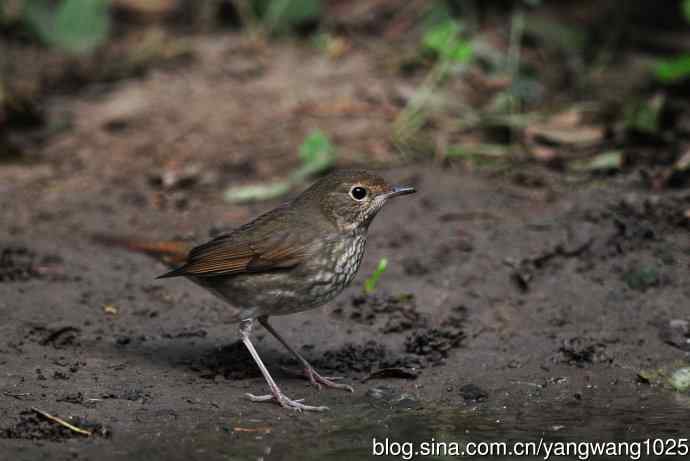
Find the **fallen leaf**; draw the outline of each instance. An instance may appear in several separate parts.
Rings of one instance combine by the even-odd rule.
[[[280,197],[289,191],[291,182],[284,181],[266,184],[257,184],[230,188],[225,191],[224,196],[225,200],[232,203],[243,203],[255,201],[267,200]]]
[[[604,138],[605,132],[603,127],[586,124],[583,120],[583,115],[581,107],[561,112],[553,115],[543,121],[530,123],[525,130],[525,142],[534,149],[537,146],[545,144],[567,145],[577,147],[587,147],[594,146],[602,142]]]
[[[617,151],[608,151],[589,159],[573,161],[569,165],[571,170],[576,171],[592,172],[618,170],[623,166],[623,155],[621,151],[615,150]]]
[[[271,427],[257,427],[253,428],[237,427],[233,427],[233,431],[235,432],[254,433],[261,433],[268,434],[272,432],[272,431]]]
[[[581,126],[569,128],[557,129],[547,125],[540,126],[531,126],[527,128],[526,133],[528,139],[532,142],[537,143],[543,141],[559,144],[572,145],[580,147],[584,147],[596,145],[602,141],[604,137],[604,130],[602,127],[586,126]]]

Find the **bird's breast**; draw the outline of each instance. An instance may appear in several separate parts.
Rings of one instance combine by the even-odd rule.
[[[350,283],[356,274],[364,255],[366,240],[366,234],[339,235],[322,240],[320,244],[315,246],[304,264],[300,264],[295,270],[250,274],[240,274],[235,276],[207,279],[199,278],[193,279],[222,298],[242,309],[240,318],[250,318],[262,315],[280,315],[289,314],[317,307],[333,299]]]
[[[364,255],[366,243],[366,235],[362,233],[336,239],[325,244],[315,259],[310,271],[310,294],[321,302],[325,302],[333,298],[339,293],[352,281],[358,270]]]

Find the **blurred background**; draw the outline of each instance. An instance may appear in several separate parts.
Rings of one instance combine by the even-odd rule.
[[[657,190],[686,186],[690,162],[690,105],[687,99],[690,68],[690,1],[617,1],[463,0],[449,1],[355,0],[3,0],[0,6],[0,156],[5,178],[33,174],[25,166],[34,165],[45,174],[77,176],[108,184],[135,175],[147,177],[148,187],[154,190],[223,190],[224,201],[241,202],[280,197],[298,184],[336,165],[362,164],[382,166],[413,162],[428,162],[502,176],[547,194],[550,188],[631,173],[645,187]],[[178,196],[174,205],[184,207],[189,198]]]
[[[370,452],[372,433],[404,440],[549,437],[580,441],[678,436],[686,428],[690,399],[690,319],[688,315],[690,252],[690,0],[446,0],[0,0],[0,368],[0,450],[11,445],[15,459],[74,459],[150,459],[154,452],[167,459],[226,459],[244,445],[254,460],[292,447],[295,459],[323,459],[334,450],[349,461]],[[332,168],[351,166],[379,169],[392,182],[415,185],[420,193],[388,205],[373,226],[359,277],[330,308],[276,318],[276,328],[324,373],[347,377],[358,393],[320,393],[288,375],[278,379],[288,395],[334,409],[320,418],[277,417],[278,407],[249,403],[242,395],[265,384],[225,319],[226,305],[190,284],[156,281],[164,265],[93,241],[93,234],[203,241],[269,210]],[[112,441],[48,444],[42,441],[84,437],[40,417],[32,407],[63,418],[86,417],[98,435],[116,433]],[[256,344],[272,372],[290,363],[278,344],[259,331]]]

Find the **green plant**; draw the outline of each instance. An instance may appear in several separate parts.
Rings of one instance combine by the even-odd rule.
[[[310,176],[323,172],[335,165],[336,155],[335,149],[327,135],[318,129],[311,132],[305,139],[299,149],[299,157],[302,163],[300,167],[290,176],[296,181],[300,181]]]
[[[432,97],[453,68],[457,66],[463,66],[470,62],[473,55],[473,45],[461,36],[462,28],[458,22],[451,19],[447,19],[442,22],[432,25],[424,34],[422,40],[422,50],[433,53],[436,57],[436,61],[415,93],[405,108],[398,116],[393,125],[393,139],[399,143],[406,143],[424,124],[430,114]]]
[[[460,37],[462,29],[458,22],[451,20],[447,20],[430,28],[424,35],[422,41],[424,47],[436,53],[442,61],[461,63],[467,62],[472,55],[473,50],[471,44]]]
[[[328,170],[335,164],[336,156],[336,151],[328,136],[320,130],[313,130],[305,139],[299,149],[300,166],[290,174],[287,180],[270,183],[265,183],[227,188],[224,194],[225,200],[230,202],[237,203],[266,200],[277,198],[289,192],[294,185],[302,183],[310,177]]]
[[[381,258],[376,268],[369,278],[365,281],[364,286],[364,292],[367,294],[371,294],[376,290],[376,286],[379,280],[382,275],[386,270],[388,265],[388,261],[386,257]]]
[[[45,44],[58,48],[70,53],[79,54],[90,51],[105,41],[108,37],[110,29],[109,0],[64,0],[55,5],[51,0],[26,0],[22,13],[23,20]]]
[[[655,67],[655,74],[658,79],[664,83],[673,83],[684,79],[690,76],[690,54],[685,54],[674,58],[659,60]]]
[[[690,77],[690,53],[684,53],[678,56],[670,58],[657,60],[654,70],[655,76],[662,82],[668,84],[680,81]],[[681,10],[686,22],[690,23],[690,0],[684,0],[681,4]]]

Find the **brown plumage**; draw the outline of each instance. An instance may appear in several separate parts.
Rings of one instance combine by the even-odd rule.
[[[193,276],[204,277],[266,271],[291,268],[303,261],[306,251],[306,245],[301,242],[292,233],[284,233],[262,236],[258,238],[246,239],[241,231],[234,234],[223,236],[195,248],[191,250],[184,265],[157,278],[164,278],[178,276]]]
[[[322,410],[326,408],[309,406],[289,398],[283,394],[260,359],[250,340],[253,319],[257,319],[273,335],[303,364],[306,374],[313,384],[352,390],[350,386],[336,383],[331,379],[320,376],[302,356],[286,343],[268,323],[268,316],[288,314],[320,306],[337,296],[354,278],[363,256],[369,224],[389,198],[414,192],[412,187],[392,187],[378,175],[362,170],[340,170],[322,178],[295,199],[268,212],[229,233],[192,249],[184,261],[177,260],[181,265],[159,278],[185,276],[239,309],[238,319],[243,342],[254,358],[269,386],[271,393],[265,396],[248,395],[254,401],[276,401],[285,407],[300,410]],[[158,250],[173,249],[171,245],[128,244],[127,246],[150,254]]]

